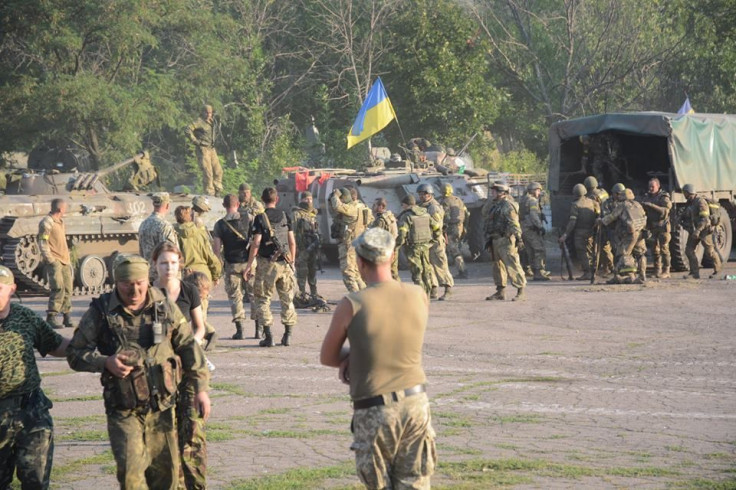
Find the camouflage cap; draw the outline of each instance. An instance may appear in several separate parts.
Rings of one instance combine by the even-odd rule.
[[[246,183],[242,183],[239,187],[239,191],[242,191],[251,190],[251,186],[250,185]]]
[[[0,284],[12,285],[15,283],[14,278],[12,271],[8,268],[4,266],[0,266]]]
[[[195,196],[192,201],[192,205],[197,211],[204,212],[208,212],[212,209],[206,196]]]
[[[160,192],[158,193],[154,193],[152,196],[152,201],[154,206],[160,206],[164,204],[167,204],[171,202],[169,193],[165,192]]]
[[[368,261],[376,264],[390,261],[395,247],[395,240],[389,232],[380,228],[376,227],[367,230],[351,243],[359,256]]]
[[[136,281],[144,278],[148,279],[149,267],[149,263],[143,257],[133,254],[118,254],[113,261],[113,276],[115,281]]]

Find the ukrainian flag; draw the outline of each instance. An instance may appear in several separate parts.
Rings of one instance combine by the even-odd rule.
[[[686,96],[686,100],[685,101],[679,110],[678,109],[677,115],[683,115],[692,114],[695,112],[692,107],[688,96]]]
[[[394,110],[388,97],[380,77],[379,77],[373,85],[357,116],[347,137],[347,147],[348,149],[377,133],[389,124],[396,116]]]

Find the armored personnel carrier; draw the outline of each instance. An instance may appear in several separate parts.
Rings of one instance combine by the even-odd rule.
[[[75,267],[75,282],[74,295],[98,294],[111,290],[112,281],[109,273],[114,256],[119,253],[138,253],[137,235],[140,224],[153,210],[151,195],[138,190],[154,181],[157,175],[146,151],[98,172],[60,172],[31,169],[6,175],[7,182],[4,195],[0,197],[0,246],[3,264],[13,270],[19,289],[29,292],[44,293],[49,291],[37,238],[39,222],[49,212],[52,199],[63,196],[68,202],[68,211],[64,220],[73,263]],[[126,186],[131,192],[111,192],[103,181],[103,177],[131,165],[135,165],[135,171]],[[185,194],[172,194],[172,209],[179,205],[190,205],[193,196]],[[211,228],[213,223],[206,223]]]

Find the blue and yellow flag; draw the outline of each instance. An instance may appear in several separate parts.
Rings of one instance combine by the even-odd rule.
[[[689,100],[689,97],[686,96],[686,100],[685,101],[679,110],[678,109],[677,115],[681,115],[694,114],[695,111],[693,109]]]
[[[396,116],[394,110],[388,97],[380,77],[379,77],[372,86],[352,126],[347,138],[347,147],[348,149],[377,133],[389,124]]]

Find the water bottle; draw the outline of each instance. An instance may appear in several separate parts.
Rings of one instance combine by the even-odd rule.
[[[736,280],[736,275],[726,275],[725,278],[725,280]]]

